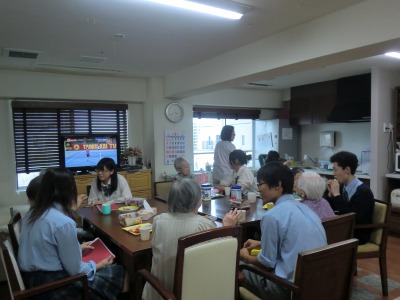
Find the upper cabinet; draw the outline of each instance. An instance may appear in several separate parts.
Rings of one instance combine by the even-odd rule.
[[[303,125],[327,123],[329,115],[336,103],[337,93],[337,81],[333,80],[324,82],[300,86],[291,88],[290,115],[290,125]]]
[[[330,122],[369,122],[371,114],[371,74],[368,73],[339,79],[295,87],[291,88],[290,115],[290,125],[296,125],[318,124]]]

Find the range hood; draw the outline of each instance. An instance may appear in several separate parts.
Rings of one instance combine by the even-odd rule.
[[[355,76],[343,78],[337,80],[337,103],[333,108],[328,118],[328,121],[333,122],[370,122],[371,116],[371,74],[364,74]]]

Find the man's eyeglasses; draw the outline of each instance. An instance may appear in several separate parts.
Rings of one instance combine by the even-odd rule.
[[[265,184],[268,184],[266,183],[257,183],[257,187],[259,188],[261,186]]]

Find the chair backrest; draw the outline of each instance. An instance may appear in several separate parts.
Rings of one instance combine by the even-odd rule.
[[[7,239],[0,244],[1,250],[1,257],[10,290],[11,297],[13,297],[13,293],[19,291],[25,290],[25,286],[23,282],[22,277],[11,244]]]
[[[9,234],[13,250],[16,256],[18,255],[19,243],[20,239],[21,225],[22,220],[20,212],[17,212],[12,216],[8,225]]]
[[[331,218],[322,221],[322,224],[325,230],[328,244],[331,244],[346,240],[353,238],[353,234],[355,221],[355,213],[350,213],[341,215]]]
[[[174,293],[177,299],[188,299],[192,300],[203,299],[212,299],[229,300],[238,299],[238,267],[242,228],[239,226],[229,226],[200,232],[182,237],[178,240],[178,247],[176,261],[174,288]]]
[[[384,223],[389,224],[390,210],[387,203],[379,200],[375,200],[375,202],[373,214],[373,219],[372,223],[375,224],[382,224]],[[370,241],[375,244],[380,245],[382,244],[384,234],[387,234],[387,227],[383,228],[379,228],[375,229],[371,232]]]
[[[351,299],[352,285],[356,263],[358,239],[351,239],[336,243],[320,248],[304,252],[298,255],[294,281],[294,284],[300,287],[299,292],[293,294],[292,300],[319,299],[323,299],[327,300],[332,299]]]
[[[265,163],[266,157],[267,159],[267,154],[260,154],[258,157],[259,162],[260,166],[260,167],[264,165]]]
[[[160,196],[166,198],[173,183],[173,181],[161,181],[159,182],[154,182],[154,196]]]

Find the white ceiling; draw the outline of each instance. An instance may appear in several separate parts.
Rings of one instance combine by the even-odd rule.
[[[240,21],[229,20],[164,6],[144,0],[37,0],[33,1],[15,0],[1,0],[0,5],[0,45],[2,52],[0,59],[0,69],[15,69],[98,75],[138,77],[165,76],[270,35],[347,7],[363,1],[355,0],[235,0],[237,4],[242,4],[248,11]],[[368,72],[372,66],[379,66],[383,64],[400,69],[400,62],[375,57],[358,61],[310,71],[262,82],[276,89],[282,89],[298,85]],[[8,49],[15,49],[40,52],[36,60],[7,57]],[[82,62],[82,56],[101,58],[99,63]],[[213,2],[233,2],[225,0],[213,0]]]

